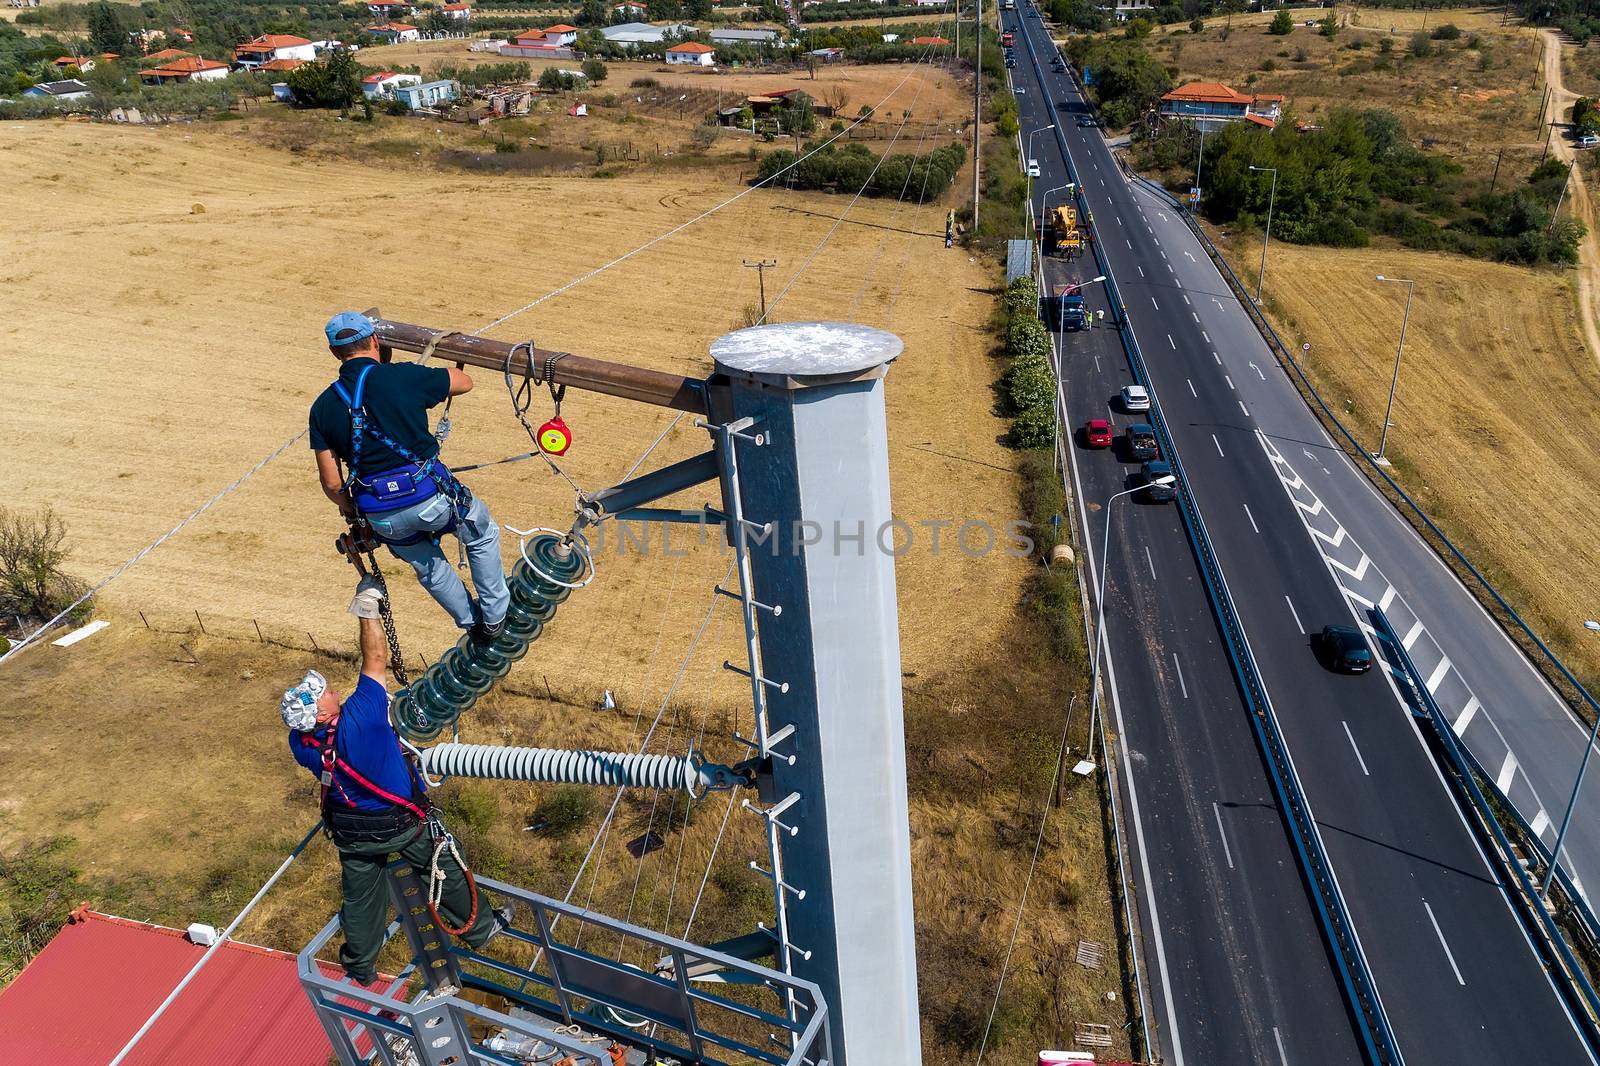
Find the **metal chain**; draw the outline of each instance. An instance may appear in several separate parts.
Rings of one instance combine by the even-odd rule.
[[[373,551],[368,551],[366,555],[368,566],[382,597],[380,604],[380,616],[387,640],[391,669],[398,683],[403,687],[410,685],[408,673],[404,663],[396,629],[393,619],[386,581]]]

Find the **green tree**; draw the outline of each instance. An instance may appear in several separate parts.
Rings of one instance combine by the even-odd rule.
[[[108,52],[121,53],[127,49],[127,33],[117,7],[101,0],[87,6],[87,21],[91,47],[96,52]]]
[[[1591,133],[1600,132],[1600,108],[1597,108],[1594,100],[1587,97],[1579,97],[1575,102],[1572,112],[1572,123],[1579,133]]]
[[[303,107],[337,109],[344,113],[357,103],[369,104],[361,90],[361,69],[357,64],[353,53],[341,49],[324,54],[324,59],[302,65],[289,73],[286,81],[296,103]],[[370,105],[366,110],[370,115]]]
[[[1129,20],[1124,28],[1124,35],[1126,39],[1135,40],[1148,37],[1152,29],[1152,22],[1142,17]]]
[[[608,8],[602,0],[585,0],[575,21],[580,26],[604,26],[607,21]]]
[[[608,75],[608,68],[603,62],[595,58],[589,58],[582,63],[581,68],[588,82],[592,86],[598,85],[605,81]]]
[[[1287,8],[1280,8],[1269,25],[1269,32],[1274,35],[1284,36],[1290,34],[1294,28],[1294,17]]]
[[[425,33],[434,34],[447,32],[452,29],[453,23],[440,9],[435,8],[428,11],[420,21],[420,27]]]
[[[1325,37],[1330,38],[1336,36],[1340,28],[1334,13],[1330,12],[1321,22],[1320,34]]]
[[[1205,24],[1203,20],[1197,17],[1192,20],[1189,24],[1189,29],[1192,34],[1199,34],[1204,30]]]
[[[645,0],[646,13],[649,20],[654,21],[676,20],[682,17],[683,11],[680,0]]]
[[[686,0],[683,4],[683,13],[686,18],[699,22],[709,21],[713,12],[713,0]]]
[[[1433,55],[1434,47],[1427,32],[1420,30],[1411,36],[1408,45],[1408,51],[1414,58],[1427,58]]]

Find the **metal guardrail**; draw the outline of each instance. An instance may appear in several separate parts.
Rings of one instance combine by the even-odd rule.
[[[1572,1014],[1584,1022],[1579,1031],[1593,1051],[1600,1052],[1600,1000],[1582,964],[1576,958],[1547,902],[1543,899],[1518,854],[1527,850],[1526,840],[1538,840],[1474,756],[1463,746],[1423,680],[1398,634],[1381,608],[1373,607],[1370,612],[1384,649],[1399,663],[1407,694],[1428,721],[1447,763],[1447,780],[1452,782],[1463,800],[1477,812],[1483,833],[1510,889],[1508,893],[1532,943],[1536,946]],[[1485,785],[1502,808],[1510,811],[1523,835],[1523,847],[1514,846],[1484,790]],[[1560,884],[1568,906],[1588,909],[1567,879]]]
[[[1386,470],[1377,463],[1316,389],[1290,347],[1284,343],[1258,306],[1249,298],[1247,289],[1186,207],[1161,186],[1128,170],[1130,178],[1153,192],[1176,210],[1200,242],[1277,358],[1295,373],[1308,395],[1369,468],[1444,547],[1510,622],[1537,648],[1540,654],[1595,716],[1600,716],[1600,703],[1463,552]]]
[[[457,945],[438,930],[404,885],[421,886],[400,864],[390,867],[391,889],[401,914],[385,933],[386,941],[402,928],[412,945],[412,961],[399,981],[364,988],[325,972],[317,958],[340,927],[335,917],[297,955],[298,976],[341,1065],[418,1062],[427,1065],[519,1062],[505,1053],[504,1044],[537,1043],[585,1062],[598,1056],[612,1040],[655,1056],[714,1066],[760,1063],[770,1066],[828,1066],[832,1059],[827,1006],[816,985],[770,968],[486,878],[476,879],[482,907],[509,905],[533,918],[531,928],[512,924],[494,942],[494,956]],[[725,981],[710,988],[753,987],[796,1005],[795,1018],[696,987],[697,974],[717,970]],[[639,967],[599,953],[628,945],[646,963]],[[425,975],[428,986],[409,996],[410,976]],[[473,1040],[473,1031],[498,1030],[500,1039]],[[557,938],[555,928],[564,921],[575,935]],[[477,1001],[487,998],[510,1005],[503,1011]],[[525,965],[507,960],[512,955],[532,960]],[[589,950],[577,946],[588,937]]]
[[[1198,562],[1207,595],[1222,630],[1231,665],[1245,701],[1256,739],[1265,759],[1275,796],[1291,831],[1297,862],[1310,888],[1319,923],[1334,958],[1338,976],[1356,1023],[1367,1059],[1378,1066],[1400,1066],[1404,1061],[1384,1010],[1325,849],[1202,518],[1158,402],[1152,391],[1151,422],[1179,485],[1178,502],[1185,529]],[[1151,389],[1151,383],[1112,270],[1091,221],[1091,248],[1110,297],[1119,335],[1136,381]],[[1059,121],[1054,132],[1075,191],[1081,218],[1092,218]],[[1030,33],[1022,34],[1041,87],[1047,84]]]

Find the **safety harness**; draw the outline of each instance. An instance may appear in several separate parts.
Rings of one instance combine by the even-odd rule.
[[[386,434],[364,407],[364,385],[375,364],[361,368],[353,391],[346,390],[342,382],[336,381],[331,386],[349,411],[352,428],[352,452],[343,488],[363,515],[380,514],[413,506],[442,493],[451,501],[452,511],[449,523],[439,531],[415,533],[409,537],[385,542],[403,546],[417,543],[425,539],[437,539],[444,533],[454,531],[458,522],[464,519],[472,502],[471,492],[435,457],[422,459]],[[364,480],[357,476],[364,438],[368,434],[406,461],[406,465],[373,474]]]
[[[408,845],[425,826],[433,844],[430,866],[427,905],[430,916],[439,928],[453,936],[463,935],[476,923],[479,907],[479,896],[474,876],[438,812],[418,784],[419,770],[412,755],[401,747],[412,786],[412,798],[401,797],[383,788],[363,775],[337,753],[337,726],[329,725],[323,740],[310,733],[302,733],[302,742],[319,751],[322,768],[320,776],[321,793],[319,803],[324,825],[330,837],[334,836],[332,796],[336,790],[343,797],[346,809],[357,809],[336,779],[336,769],[374,797],[417,817],[417,828],[401,847]],[[447,877],[439,862],[447,849],[467,880],[471,904],[469,913],[460,928],[451,927],[438,911]]]

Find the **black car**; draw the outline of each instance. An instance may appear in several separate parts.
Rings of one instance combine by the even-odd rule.
[[[1014,68],[1016,65],[1016,59],[1012,56],[1007,56],[1005,59],[1005,66],[1008,68]]]
[[[1076,125],[1080,128],[1098,128],[1100,124],[1097,118],[1091,115],[1081,115],[1077,118]]]
[[[1159,449],[1153,427],[1145,423],[1133,423],[1126,428],[1126,444],[1129,460],[1141,462],[1159,459]]]
[[[1167,502],[1176,499],[1176,489],[1175,482],[1169,479],[1173,477],[1173,472],[1169,463],[1159,460],[1154,460],[1143,463],[1140,476],[1144,499],[1149,502]]]
[[[1342,673],[1364,673],[1372,667],[1371,652],[1361,632],[1355,627],[1344,625],[1328,625],[1312,638],[1313,648],[1331,670]]]

